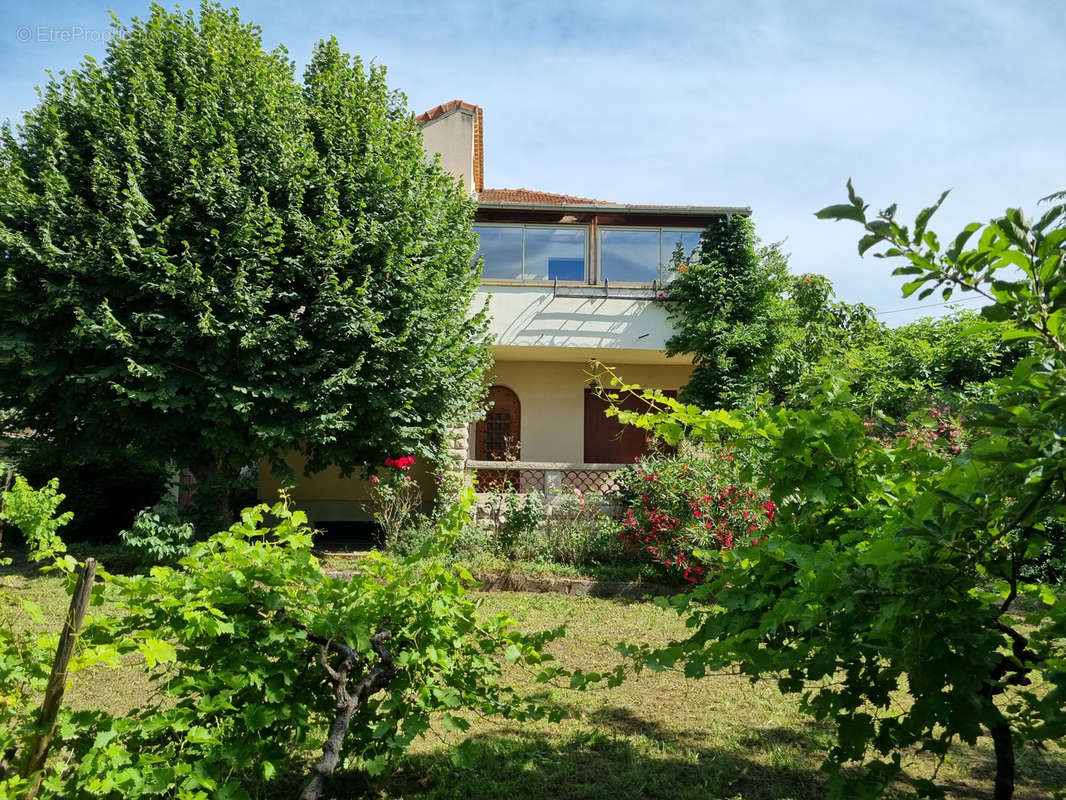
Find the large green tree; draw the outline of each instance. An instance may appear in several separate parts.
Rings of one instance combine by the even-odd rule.
[[[1066,521],[1066,339],[1066,204],[1051,206],[1034,222],[1014,208],[986,225],[971,223],[944,247],[927,226],[939,202],[919,213],[912,228],[897,218],[894,205],[874,216],[849,184],[849,201],[819,211],[820,218],[853,220],[864,228],[859,250],[897,261],[895,274],[909,276],[903,295],[962,292],[985,297],[986,330],[970,333],[977,342],[990,330],[1001,340],[1029,340],[1034,353],[963,409],[976,435],[966,448],[951,449],[923,437],[876,435],[840,376],[828,376],[821,393],[798,407],[774,406],[745,412],[709,411],[662,397],[663,413],[619,415],[675,443],[684,434],[714,443],[726,437],[746,460],[761,464],[750,478],[777,503],[768,539],[735,550],[703,554],[718,567],[707,584],[670,602],[686,615],[690,636],[641,654],[651,669],[681,663],[692,677],[731,664],[753,678],[776,677],[781,691],[802,694],[801,707],[836,730],[824,767],[833,775],[833,797],[877,797],[903,769],[903,754],[917,748],[944,758],[955,741],[974,744],[982,732],[991,737],[995,758],[995,799],[1010,800],[1014,787],[1016,746],[1061,741],[1066,731],[1066,608],[1060,588],[1028,577]],[[922,796],[943,796],[933,780],[914,782]],[[865,762],[865,772],[842,769]]]
[[[300,83],[284,50],[263,51],[258,28],[209,2],[196,14],[153,7],[148,18],[117,26],[105,58],[50,79],[17,129],[4,126],[0,146],[0,403],[4,430],[30,428],[61,445],[72,460],[119,452],[153,463],[193,466],[202,478],[225,476],[241,466],[299,447],[312,471],[334,463],[346,471],[398,451],[434,455],[442,432],[476,405],[487,356],[484,319],[467,311],[477,279],[471,202],[454,179],[424,159],[420,136],[402,96],[386,86],[385,72],[342,53],[335,39],[319,43]]]
[[[688,401],[708,407],[744,406],[767,385],[767,376],[786,316],[782,294],[787,284],[787,258],[778,245],[760,246],[752,221],[742,214],[716,218],[702,234],[700,246],[690,263],[680,264],[680,253],[675,256],[676,276],[670,286],[670,316],[676,331],[667,342],[667,355],[692,354],[695,369],[682,395]]]

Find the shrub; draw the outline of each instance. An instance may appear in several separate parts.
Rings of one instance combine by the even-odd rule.
[[[409,470],[415,459],[410,456],[404,456],[397,459],[389,458],[385,459],[385,472],[380,476],[375,474],[370,477],[370,486],[369,497],[375,521],[381,526],[384,536],[385,549],[394,552],[403,552],[408,546],[400,542],[404,530],[422,501],[421,487],[410,475]]]
[[[618,537],[616,521],[602,511],[603,499],[600,495],[571,489],[552,505],[547,516],[544,540],[545,560],[578,567],[629,564],[647,560],[644,556],[626,545]]]
[[[489,498],[483,509],[492,539],[491,548],[494,555],[512,559],[534,559],[543,549],[543,535],[541,527],[545,520],[544,496],[537,490],[521,493],[508,481],[489,493]]]
[[[72,513],[56,514],[66,496],[58,491],[59,481],[53,478],[38,490],[33,489],[23,475],[15,474],[12,486],[0,493],[0,519],[13,523],[21,532],[30,548],[30,558],[36,561],[65,551],[65,545],[58,534],[59,528],[69,523]]]
[[[211,797],[290,796],[295,773],[315,761],[300,798],[321,798],[334,769],[347,764],[375,774],[429,728],[432,716],[448,730],[465,731],[471,723],[457,712],[464,708],[520,720],[558,714],[498,683],[503,660],[537,667],[543,659],[537,647],[562,633],[554,630],[530,638],[518,634],[506,617],[483,619],[466,591],[470,575],[434,556],[414,562],[369,555],[350,579],[327,576],[311,552],[311,533],[302,514],[282,504],[246,509],[233,527],[197,544],[174,567],[161,566],[135,578],[100,572],[121,612],[87,621],[78,663],[135,663],[121,655],[138,653],[158,694],[169,699],[118,718],[96,711],[65,712],[44,778],[41,797]],[[38,688],[47,671],[33,654],[24,656],[6,627],[0,625],[0,678],[24,695]],[[27,704],[5,702],[0,704],[0,756],[23,755],[36,726]],[[443,542],[455,536],[473,503],[472,493],[439,526]],[[0,774],[0,798],[22,790],[21,779]],[[76,563],[67,556],[54,564],[69,573]],[[542,680],[568,672],[546,668]],[[587,677],[577,672],[570,679],[580,685]]]
[[[138,513],[130,529],[121,531],[119,535],[125,545],[144,562],[155,564],[175,562],[187,554],[195,539],[195,530],[192,522],[180,520],[176,502],[170,499],[152,508],[146,508]]]
[[[618,473],[619,496],[625,508],[620,525],[620,538],[632,548],[648,553],[655,562],[686,581],[697,583],[707,579],[708,565],[700,551],[724,550],[758,541],[773,520],[776,507],[765,494],[760,494],[740,481],[734,457],[729,451],[715,451],[704,454],[646,458]]]

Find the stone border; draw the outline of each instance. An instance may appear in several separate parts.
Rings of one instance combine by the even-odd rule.
[[[534,577],[514,572],[474,575],[480,583],[479,591],[505,591],[514,592],[557,593],[572,596],[584,596],[600,598],[616,598],[640,600],[650,597],[681,594],[689,590],[687,586],[625,581],[600,581],[589,579],[558,577]]]
[[[690,586],[627,581],[601,581],[590,579],[559,577],[534,577],[518,572],[474,574],[474,578],[479,584],[475,591],[527,592],[534,593],[554,593],[577,597],[611,598],[639,600],[657,596],[669,596],[683,593],[689,590]],[[351,578],[355,570],[324,570],[327,576],[333,578]]]

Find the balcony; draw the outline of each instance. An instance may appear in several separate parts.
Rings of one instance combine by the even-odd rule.
[[[587,360],[610,350],[609,359],[626,363],[665,363],[666,341],[675,333],[665,310],[666,293],[659,288],[579,285],[493,282],[484,284],[478,291],[475,304],[488,303],[491,317],[489,329],[494,339],[494,351],[498,358],[528,358],[539,352],[539,357],[551,354],[550,360]]]

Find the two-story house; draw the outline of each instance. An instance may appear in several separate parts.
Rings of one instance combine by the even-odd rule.
[[[701,232],[715,216],[750,213],[749,207],[705,207],[623,204],[523,189],[484,188],[483,110],[457,99],[419,115],[427,157],[439,156],[443,167],[459,177],[478,200],[475,224],[483,267],[482,286],[475,301],[489,304],[495,364],[486,378],[490,408],[485,418],[457,437],[456,448],[485,485],[503,468],[523,486],[550,492],[567,486],[595,490],[609,482],[609,472],[645,452],[645,436],[604,416],[605,405],[590,382],[589,362],[597,359],[613,367],[625,381],[673,392],[687,383],[692,363],[684,357],[666,358],[665,344],[672,332],[666,312],[671,256],[679,244],[687,254],[698,245]],[[328,472],[302,482],[294,497],[316,521],[360,517],[358,480],[343,480]],[[260,488],[266,497],[274,488],[268,479]],[[518,462],[499,463],[506,453]]]

